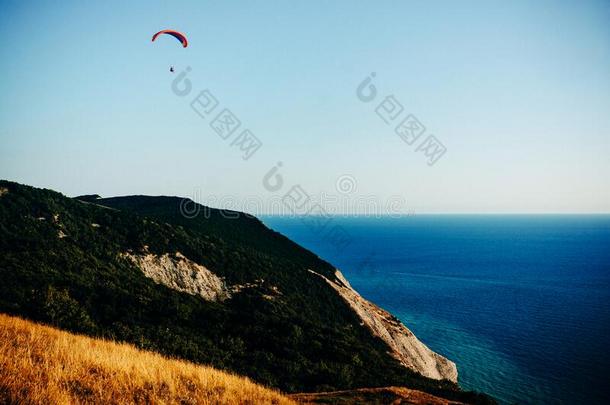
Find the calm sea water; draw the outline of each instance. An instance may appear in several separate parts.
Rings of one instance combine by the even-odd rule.
[[[336,265],[363,296],[395,314],[428,346],[457,363],[462,387],[490,393],[503,403],[570,404],[610,404],[610,227],[610,216],[509,215],[505,216],[425,215],[399,218],[332,218],[331,225],[343,227],[352,242],[340,252],[299,218],[263,217],[265,223]]]

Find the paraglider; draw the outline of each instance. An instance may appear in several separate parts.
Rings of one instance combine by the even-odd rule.
[[[153,35],[152,40],[154,42],[160,34],[167,34],[172,36],[182,43],[181,44],[185,49],[188,45],[187,37],[183,34],[177,31],[173,30],[163,30],[158,32]]]
[[[154,42],[157,38],[159,36],[162,34],[167,34],[172,36],[178,40],[182,45],[185,49],[188,45],[187,37],[183,34],[177,31],[173,30],[163,30],[154,34],[152,38],[152,42]],[[174,67],[170,66],[170,72],[174,74]]]

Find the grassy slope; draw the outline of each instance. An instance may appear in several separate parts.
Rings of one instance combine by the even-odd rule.
[[[56,403],[147,403],[228,404],[244,403],[255,404],[290,404],[294,402],[279,393],[255,384],[248,379],[184,361],[167,358],[155,353],[143,351],[127,344],[122,344],[75,335],[14,317],[0,314],[0,403]]]

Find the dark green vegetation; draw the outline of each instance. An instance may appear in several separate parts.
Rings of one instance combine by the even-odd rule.
[[[339,296],[318,277],[306,271],[310,269],[334,278],[334,268],[328,263],[279,234],[270,230],[254,217],[227,211],[234,218],[229,219],[218,210],[203,208],[195,218],[189,219],[180,215],[181,198],[140,196],[102,199],[89,195],[80,200],[68,198],[56,192],[0,180],[0,311],[52,324],[68,330],[135,343],[140,347],[191,360],[249,376],[256,381],[290,392],[330,390],[399,385],[411,387],[453,399],[487,401],[486,396],[460,391],[453,383],[430,380],[407,370],[387,354],[384,344],[369,333]],[[150,253],[181,253],[227,280],[227,284],[241,284],[263,279],[258,287],[244,290],[223,303],[214,303],[156,284],[120,254],[129,251],[142,252],[145,245]],[[283,293],[273,300],[263,298],[273,285]]]

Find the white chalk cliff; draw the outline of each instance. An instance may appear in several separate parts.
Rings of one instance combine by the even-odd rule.
[[[369,328],[374,335],[382,339],[388,345],[389,353],[406,367],[415,371],[426,377],[439,380],[446,379],[457,383],[457,367],[453,362],[429,349],[426,345],[419,341],[413,333],[397,319],[386,311],[363,298],[359,293],[355,291],[338,269],[335,275],[339,282],[334,281],[309,269],[309,271],[324,279],[346,302],[360,318],[365,326]]]
[[[193,295],[197,295],[208,301],[221,301],[230,298],[231,294],[223,279],[218,276],[205,267],[190,260],[181,254],[179,251],[174,254],[155,255],[150,253],[142,254],[125,253],[122,255],[132,261],[135,265],[141,269],[145,276],[150,278],[158,284],[162,284],[170,288]]]

